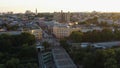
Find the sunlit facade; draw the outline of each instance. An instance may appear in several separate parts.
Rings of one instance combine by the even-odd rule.
[[[29,31],[31,34],[35,35],[36,39],[37,39],[41,40],[42,38],[42,30],[40,29],[33,29]]]
[[[67,26],[54,26],[53,29],[53,33],[56,37],[57,38],[61,38],[59,39],[66,37],[67,37],[74,31],[79,31],[81,29],[79,28],[74,28]]]

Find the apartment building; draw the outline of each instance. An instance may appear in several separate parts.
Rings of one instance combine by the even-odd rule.
[[[70,12],[68,12],[66,13],[61,10],[61,12],[54,12],[54,16],[53,19],[58,22],[63,23],[69,23],[70,21]]]
[[[67,37],[74,31],[79,31],[80,29],[79,28],[75,28],[65,25],[55,25],[53,28],[53,33],[56,37],[57,38],[61,39],[62,38]]]
[[[40,29],[33,29],[28,31],[36,37],[36,39],[37,39],[41,40],[42,38],[42,30]]]

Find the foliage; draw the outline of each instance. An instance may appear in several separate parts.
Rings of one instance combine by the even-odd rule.
[[[50,44],[47,42],[43,42],[42,45],[44,46],[45,50],[48,50],[50,48]]]
[[[109,60],[108,58],[104,64],[105,68],[117,68],[117,63],[116,59],[112,58],[109,58]]]
[[[34,35],[32,35],[28,33],[23,33],[19,35],[10,35],[4,34],[0,35],[0,45],[1,43],[0,47],[0,51],[9,51],[12,46],[19,47],[23,45],[24,44],[33,45],[35,43],[35,39]]]
[[[13,58],[9,60],[6,62],[6,67],[9,68],[18,68],[19,67],[19,63],[20,63],[19,59]]]
[[[101,42],[112,41],[116,41],[120,40],[120,31],[119,30],[115,30],[114,33],[112,30],[108,29],[104,28],[106,29],[104,29],[101,31],[94,30],[94,31],[82,33],[83,32],[77,32],[79,31],[72,32],[70,36],[69,35],[69,39],[73,41],[74,42]]]
[[[69,50],[69,46],[71,45],[68,45],[66,39],[62,39],[61,41],[60,39],[60,45],[68,51]]]
[[[12,35],[4,34],[0,35],[0,64],[4,64],[2,66],[6,67],[4,68],[27,68],[25,67],[26,65],[26,64],[30,62],[31,63],[37,63],[37,59],[35,58],[37,58],[37,54],[36,49],[34,45],[35,43],[35,39],[34,35],[32,35],[27,33],[23,33],[19,35]],[[34,64],[31,64],[34,66],[35,65],[36,68],[38,67]]]
[[[26,44],[24,44],[21,49],[19,55],[19,57],[25,59],[23,58],[27,59],[26,58],[30,59],[33,58],[37,58],[34,56],[38,53],[36,53],[36,49],[35,46],[29,46]]]
[[[102,50],[98,49],[94,49],[94,51],[91,47],[88,52],[87,49],[88,48],[84,48],[76,49],[72,48],[71,47],[72,51],[69,51],[69,53],[70,55],[77,65],[83,65],[83,68],[115,68],[119,67],[119,63],[120,59],[119,60],[120,53],[119,55],[120,51],[120,48],[118,48],[117,52],[116,49],[106,49],[104,50],[100,49]]]
[[[72,32],[70,36],[70,39],[72,39],[72,41],[77,42],[81,42],[82,40],[83,33],[81,32],[79,32],[75,31],[77,32]]]

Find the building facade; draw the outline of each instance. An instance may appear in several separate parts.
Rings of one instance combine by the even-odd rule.
[[[79,31],[81,29],[79,28],[73,28],[69,26],[64,26],[66,25],[62,26],[64,25],[60,26],[61,25],[57,26],[54,26],[53,29],[53,33],[56,37],[57,38],[61,38],[59,39],[66,37],[67,37],[74,31]]]
[[[62,11],[60,12],[54,12],[54,18],[53,19],[58,22],[63,23],[69,23],[70,21],[70,12],[65,13]]]
[[[42,30],[40,29],[33,29],[28,31],[32,34],[36,37],[36,39],[41,40],[42,38]]]

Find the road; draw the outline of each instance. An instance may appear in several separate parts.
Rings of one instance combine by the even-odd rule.
[[[61,47],[59,42],[58,39],[57,39],[53,36],[51,35],[53,34],[48,34],[47,32],[43,30],[43,38],[41,42],[47,41],[47,42],[51,44],[52,50],[52,52],[54,64],[55,65],[52,65],[56,67],[54,68],[77,68],[75,64],[74,64],[72,60],[64,48]],[[51,67],[53,68],[55,67]]]

